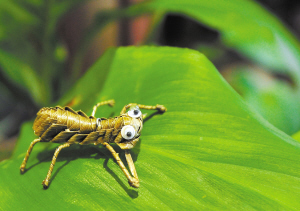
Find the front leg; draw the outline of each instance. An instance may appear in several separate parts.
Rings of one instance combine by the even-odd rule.
[[[153,110],[157,110],[162,113],[166,112],[167,110],[165,106],[161,105],[151,106],[139,104],[131,103],[129,104],[124,106],[120,113],[121,115],[126,113],[126,110],[131,107],[137,105],[140,109]]]
[[[138,181],[138,176],[136,171],[135,166],[133,161],[129,150],[125,150],[125,155],[129,168],[131,172],[135,179],[136,178]]]
[[[138,179],[136,171],[130,154],[129,153],[130,159],[127,154],[125,150],[125,152],[126,158],[130,169],[133,175],[133,177],[131,176],[120,158],[118,154],[108,143],[104,142],[105,143],[101,143],[110,151],[117,162],[119,166],[122,170],[128,180],[129,185],[135,188],[139,188],[139,179]]]
[[[105,105],[108,105],[112,107],[113,105],[114,107],[115,101],[113,100],[108,100],[106,101],[105,101],[98,103],[93,107],[93,111],[91,115],[92,116],[94,117],[96,113],[98,107]]]

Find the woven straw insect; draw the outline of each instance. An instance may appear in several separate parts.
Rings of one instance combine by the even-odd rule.
[[[38,113],[33,125],[34,132],[39,138],[31,142],[20,168],[21,173],[24,173],[27,161],[34,145],[39,142],[47,142],[60,143],[61,145],[56,149],[48,172],[46,177],[42,183],[43,187],[47,189],[49,185],[52,172],[58,155],[61,150],[75,144],[85,145],[90,144],[102,144],[111,152],[116,161],[128,180],[130,186],[137,188],[139,187],[139,180],[137,174],[129,149],[133,148],[139,140],[140,135],[143,125],[143,118],[146,116],[141,113],[140,109],[157,110],[161,113],[163,113],[167,110],[163,105],[149,106],[131,103],[123,107],[120,113],[120,115],[113,118],[94,118],[97,108],[103,105],[114,105],[114,100],[110,100],[99,103],[95,105],[91,116],[89,117],[81,111],[76,112],[69,107],[42,108]],[[132,175],[131,176],[119,156],[111,146],[110,143],[116,143],[121,149],[125,150],[125,156]],[[127,108],[131,109],[126,113]]]

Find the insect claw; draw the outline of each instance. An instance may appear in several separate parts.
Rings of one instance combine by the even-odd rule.
[[[167,108],[165,106],[161,105],[156,105],[156,109],[157,108],[159,112],[163,113],[167,111]]]
[[[21,167],[20,169],[20,173],[23,174],[25,173],[25,169]]]
[[[109,106],[113,107],[115,105],[115,101],[114,100],[110,100],[108,103]]]
[[[44,189],[48,189],[49,185],[49,181],[47,180],[43,180],[42,184]]]
[[[137,178],[132,178],[132,180],[128,180],[128,182],[130,186],[135,188],[139,188],[139,180],[135,179]]]

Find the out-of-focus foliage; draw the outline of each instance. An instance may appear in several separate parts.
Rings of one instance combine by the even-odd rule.
[[[229,67],[223,74],[225,78],[242,97],[257,111],[272,124],[288,134],[293,134],[298,131],[300,127],[300,123],[299,119],[300,115],[299,98],[296,90],[286,81],[280,80],[269,73],[262,70],[254,66],[250,67],[250,66],[241,65],[234,67]]]
[[[223,43],[229,47],[237,50],[254,61],[276,71],[287,72],[299,83],[300,77],[300,46],[297,40],[292,35],[278,20],[259,5],[253,1],[227,0],[221,1],[217,0],[205,1],[183,0],[152,0],[142,4],[132,7],[133,13],[136,10],[149,10],[161,14],[171,13],[176,13],[184,15],[196,20],[213,28],[220,32]]]
[[[57,94],[57,90],[53,86],[54,81],[57,80],[55,85],[68,84],[68,77],[64,76],[64,71],[66,59],[65,54],[66,49],[62,44],[62,40],[58,37],[57,28],[59,21],[63,15],[80,2],[84,2],[79,0],[49,1],[34,0],[28,1],[15,0],[13,1],[1,1],[0,4],[0,61],[2,77],[1,81],[7,80],[11,82],[9,88],[13,89],[12,85],[22,89],[27,92],[37,106],[46,105],[53,101],[53,96]]]
[[[66,74],[68,52],[63,40],[59,35],[58,30],[59,23],[64,15],[77,5],[85,1],[79,0],[53,0],[49,1],[37,0],[17,0],[5,1],[0,1],[0,91],[1,95],[0,100],[0,153],[11,154],[5,150],[4,145],[12,145],[2,142],[16,135],[20,126],[24,121],[32,118],[40,107],[44,106],[48,106],[58,99],[70,86],[73,78]]]
[[[64,150],[60,155],[52,178],[53,182],[48,190],[44,191],[39,184],[45,176],[54,150],[55,145],[37,144],[29,160],[29,171],[23,176],[18,175],[18,168],[29,144],[34,138],[30,123],[24,125],[17,147],[12,158],[0,163],[0,209],[9,210],[32,209],[46,205],[49,210],[66,208],[79,210],[120,209],[187,209],[236,210],[247,209],[270,210],[299,210],[300,167],[299,162],[299,143],[293,140],[288,134],[299,141],[300,119],[300,52],[299,43],[280,21],[254,1],[226,0],[197,1],[189,0],[152,0],[121,9],[99,11],[83,36],[71,58],[64,41],[58,34],[58,24],[71,9],[86,1],[75,0],[12,0],[0,2],[0,84],[1,100],[6,103],[0,103],[0,133],[10,126],[18,127],[12,119],[23,115],[24,119],[31,117],[41,106],[67,105],[90,112],[93,105],[101,100],[114,98],[117,103],[116,108],[101,108],[102,116],[116,115],[124,104],[131,102],[150,104],[166,104],[168,112],[160,116],[154,116],[145,122],[141,143],[133,150],[136,167],[141,180],[141,188],[137,191],[128,187],[124,176],[107,151],[102,148],[85,147],[81,148],[77,146]],[[203,55],[189,49],[145,47],[141,48],[122,48],[112,49],[102,56],[77,83],[73,84],[80,76],[84,56],[92,41],[105,26],[116,20],[148,14],[152,15],[152,27],[144,43],[155,43],[166,16],[170,13],[181,15],[215,30],[221,35],[215,46],[205,45],[195,46],[213,61],[225,55],[227,50],[236,52],[245,60],[240,65],[233,65],[224,74],[232,86],[252,107],[248,106],[223,79],[213,66]],[[269,124],[257,112],[274,125]],[[219,69],[228,69],[223,65]],[[68,74],[64,71],[69,67]]]

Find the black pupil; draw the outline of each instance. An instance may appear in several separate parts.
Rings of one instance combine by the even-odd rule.
[[[139,112],[139,110],[134,110],[134,114],[137,115]]]
[[[129,137],[131,137],[132,133],[130,132],[128,132],[125,134]]]

